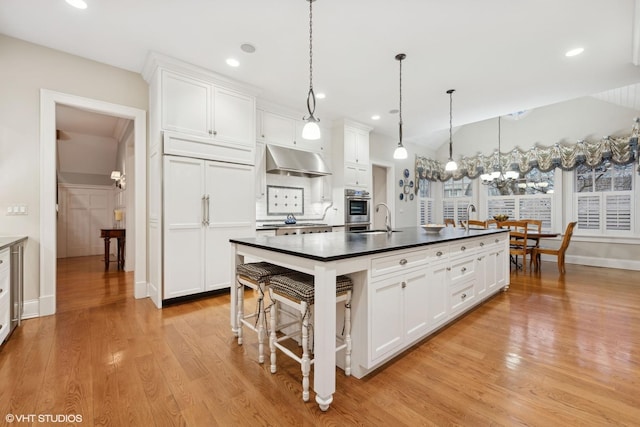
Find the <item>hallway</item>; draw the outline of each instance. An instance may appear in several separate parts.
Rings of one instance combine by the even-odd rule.
[[[94,256],[63,258],[57,259],[57,314],[79,309],[87,309],[122,302],[126,300],[133,300],[133,272],[126,272],[116,269],[116,263],[112,262],[109,270],[105,271],[104,266],[103,255]]]

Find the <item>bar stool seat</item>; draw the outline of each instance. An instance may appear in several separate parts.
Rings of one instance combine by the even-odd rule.
[[[314,303],[314,277],[304,273],[295,272],[288,275],[273,276],[270,281],[269,292],[274,305],[270,312],[271,317],[270,332],[271,372],[276,373],[276,349],[280,349],[285,354],[300,363],[302,372],[302,397],[305,402],[309,400],[309,378],[310,368],[314,361],[310,356],[309,334],[311,315],[311,308]],[[336,351],[345,350],[345,373],[348,377],[351,373],[351,352],[352,348],[351,335],[351,301],[353,286],[352,280],[347,276],[336,276],[336,301],[344,301],[345,305],[343,337],[336,337],[340,343],[336,346]],[[287,333],[283,332],[279,337],[278,332],[295,323],[278,324],[278,318],[281,303],[300,312],[302,328],[296,328],[295,332]],[[301,334],[302,357],[280,343],[289,339],[294,339]],[[297,320],[296,325],[301,321]]]
[[[284,275],[294,272],[286,268],[266,262],[257,262],[238,265],[236,269],[236,275],[238,284],[237,288],[238,324],[238,344],[242,346],[243,340],[243,326],[246,326],[258,334],[258,359],[259,363],[264,363],[264,338],[268,330],[264,299],[266,289],[268,288],[271,277],[278,275]],[[257,306],[255,312],[245,315],[244,312],[244,287],[246,286],[258,292]]]

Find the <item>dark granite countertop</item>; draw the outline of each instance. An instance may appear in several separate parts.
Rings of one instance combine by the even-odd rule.
[[[230,239],[230,242],[325,262],[411,248],[497,233],[509,232],[507,229],[479,229],[466,231],[461,228],[445,228],[436,234],[428,234],[420,227],[399,228],[392,235],[385,234],[349,233],[317,233],[297,235],[269,236],[260,236],[253,238]]]
[[[0,236],[0,250],[4,249],[11,246],[11,245],[19,243],[23,241],[27,240],[27,236]]]

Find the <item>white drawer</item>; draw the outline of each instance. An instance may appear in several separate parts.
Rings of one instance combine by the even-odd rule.
[[[382,256],[371,260],[371,277],[375,277],[383,275],[407,270],[413,267],[424,265],[427,263],[427,251],[424,250],[407,252],[390,256]]]
[[[468,257],[452,259],[451,264],[450,276],[451,284],[454,285],[469,278],[474,276],[475,272],[476,260],[476,255],[466,256]]]
[[[9,333],[10,325],[10,300],[8,291],[3,291],[3,294],[0,295],[0,344],[5,340]]]
[[[449,244],[449,251],[451,257],[463,256],[476,251],[480,246],[481,239],[465,239],[459,241],[453,242]]]
[[[458,312],[463,311],[469,306],[473,304],[475,299],[475,292],[474,290],[475,280],[469,280],[461,283],[457,286],[452,287],[449,297],[449,303],[450,313],[454,314]]]
[[[446,260],[449,256],[449,245],[439,245],[434,247],[430,247],[427,250],[427,258],[430,263],[437,262],[441,260]]]

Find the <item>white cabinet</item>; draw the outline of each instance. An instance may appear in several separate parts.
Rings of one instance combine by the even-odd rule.
[[[11,278],[10,263],[10,249],[5,247],[0,253],[0,344],[6,339],[9,334],[11,325],[11,311],[10,282]]]
[[[357,189],[370,190],[371,174],[369,152],[369,136],[370,128],[355,122],[345,120],[334,126],[332,144],[332,154],[334,169],[334,186],[348,188]]]
[[[255,163],[255,193],[256,199],[263,199],[266,194],[266,148],[265,144],[261,142],[257,142],[255,152],[256,156]]]
[[[161,93],[162,127],[163,130],[196,137],[199,144],[229,145],[248,147],[254,147],[255,109],[255,97],[241,92],[167,70],[162,70]],[[200,158],[197,147],[194,143],[192,156]]]
[[[307,140],[302,137],[302,130],[306,122],[299,118],[290,115],[282,114],[262,109],[257,109],[257,116],[256,135],[257,140],[265,143],[283,146],[305,151],[310,151],[323,153],[329,151],[326,142],[331,140],[326,138],[326,132],[322,130],[320,139],[316,140]]]
[[[369,186],[370,175],[370,171],[369,167],[365,165],[353,164],[344,164],[344,186],[347,188],[352,188],[356,189],[360,188],[367,189]]]
[[[344,159],[345,163],[351,163],[363,165],[369,165],[369,132],[355,127],[345,126],[344,133]]]
[[[254,172],[251,166],[172,156],[164,156],[164,185],[163,220],[164,250],[163,256],[164,276],[163,300],[228,287],[231,281],[230,267],[231,263],[229,239],[255,235]]]
[[[371,282],[369,299],[371,310],[370,330],[367,332],[370,337],[369,362],[373,363],[409,343],[421,337],[427,330],[431,323],[430,312],[425,308],[430,297],[429,272],[426,266],[426,251],[412,251],[388,257],[374,258],[371,263],[370,276],[375,279]]]

